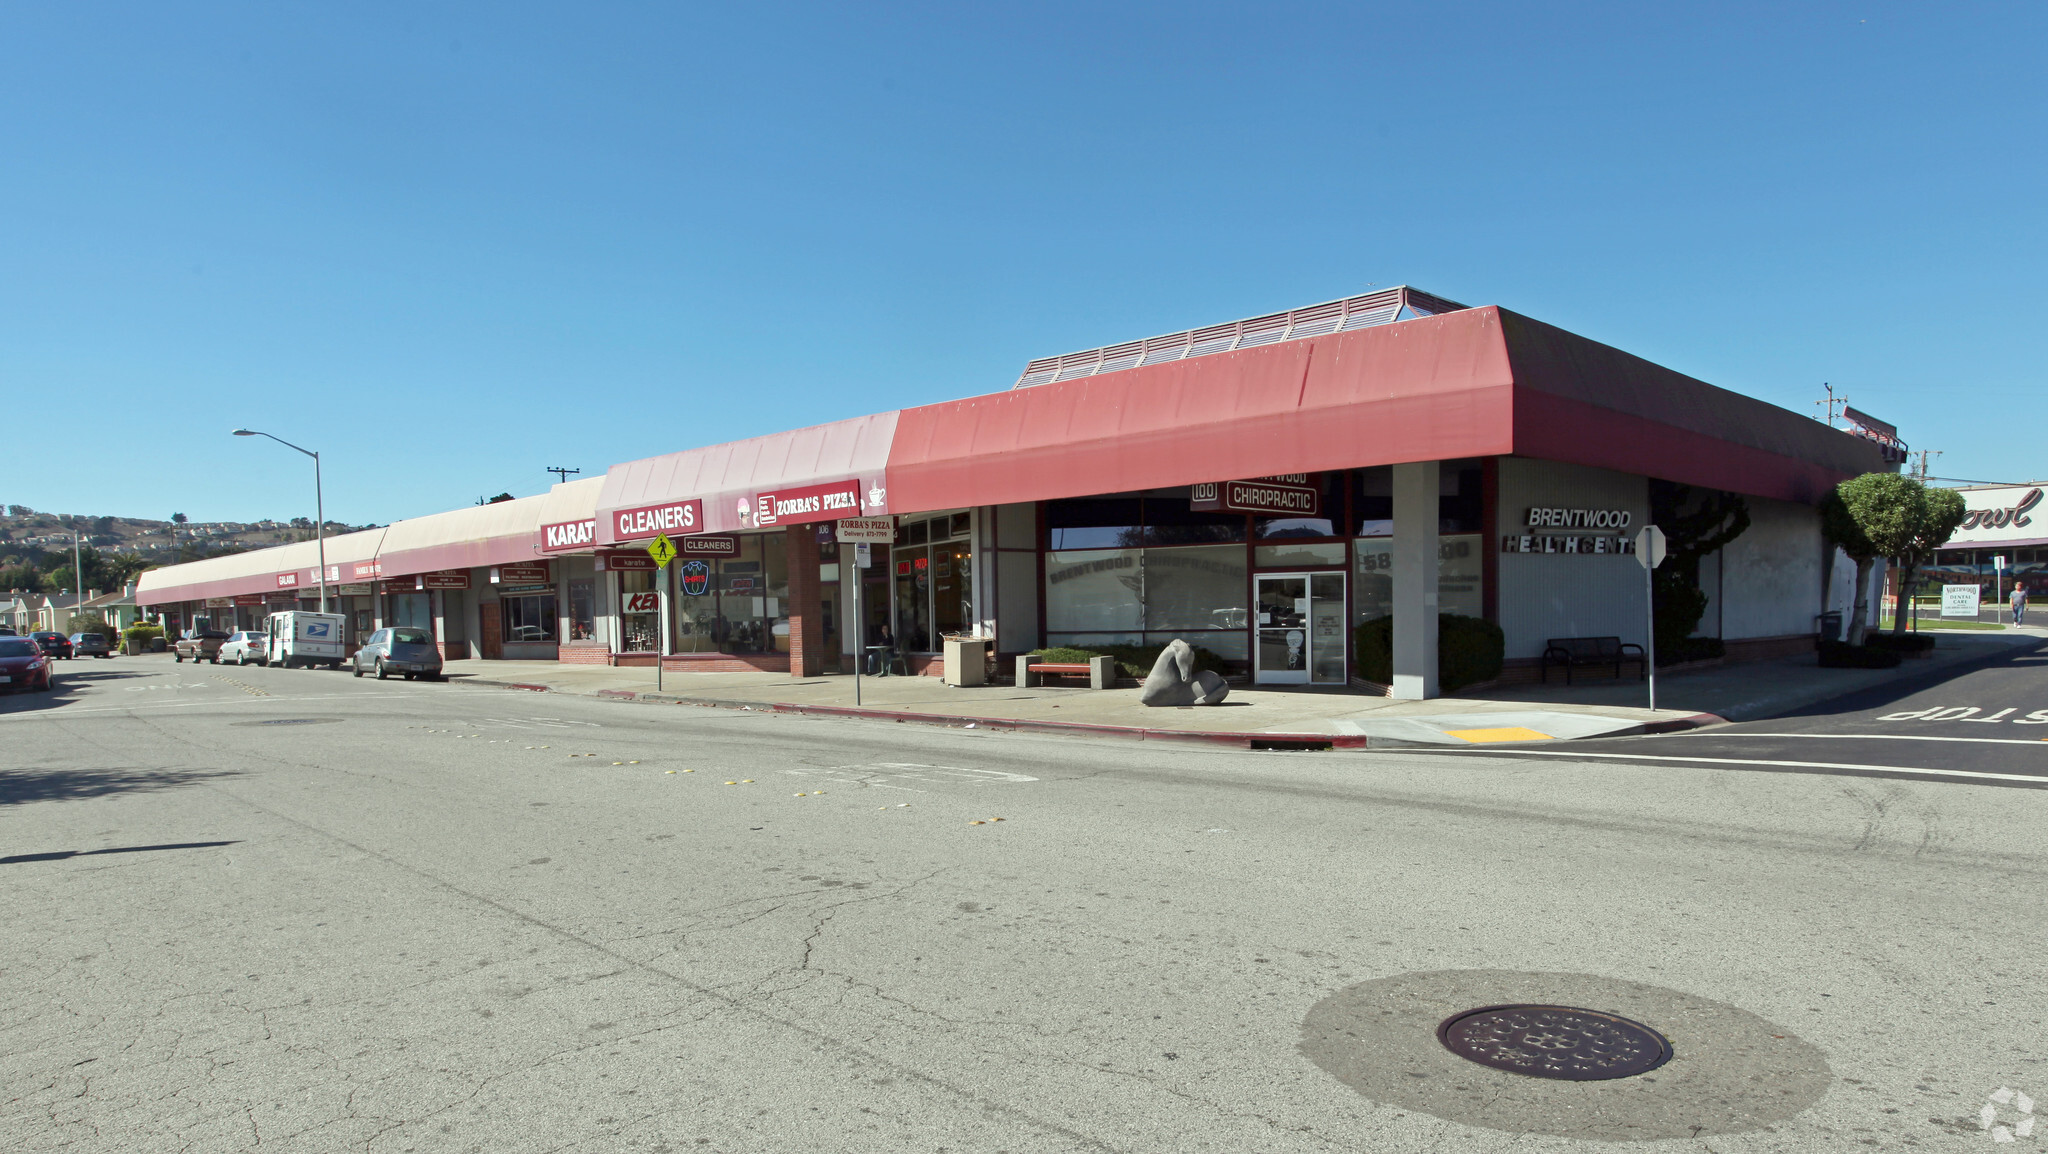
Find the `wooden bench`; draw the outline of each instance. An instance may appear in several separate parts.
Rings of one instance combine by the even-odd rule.
[[[1117,674],[1114,658],[1107,656],[1100,656],[1083,663],[1048,662],[1035,660],[1029,655],[1020,655],[1016,658],[1015,681],[1018,688],[1033,687],[1032,675],[1047,676],[1088,676],[1091,689],[1107,689],[1114,686]]]
[[[1541,663],[1543,681],[1547,683],[1549,669],[1554,666],[1563,667],[1568,685],[1572,683],[1574,669],[1579,668],[1612,666],[1614,678],[1621,678],[1623,662],[1632,660],[1637,663],[1642,674],[1647,675],[1647,663],[1643,647],[1632,643],[1625,643],[1615,636],[1602,637],[1554,638],[1547,640]]]

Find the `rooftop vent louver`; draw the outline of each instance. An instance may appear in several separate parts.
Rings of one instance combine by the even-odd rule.
[[[1405,286],[1398,287],[1269,315],[1064,355],[1031,360],[1013,388],[1021,388],[1172,361],[1347,331],[1465,309],[1469,307]]]

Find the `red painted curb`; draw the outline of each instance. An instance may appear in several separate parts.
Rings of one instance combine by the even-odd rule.
[[[1354,749],[1367,747],[1367,737],[1360,735],[1306,734],[1198,731],[1098,724],[921,713],[853,707],[776,703],[771,708],[778,713],[884,720],[953,727],[971,727],[1018,732],[1066,733],[1158,741],[1183,741],[1230,745],[1242,748],[1301,749]]]
[[[1655,721],[1645,723],[1643,732],[1647,734],[1676,732],[1718,725],[1730,724],[1726,719],[1718,715],[1703,712],[1667,721]]]

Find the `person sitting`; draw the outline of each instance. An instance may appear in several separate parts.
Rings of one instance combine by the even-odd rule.
[[[882,622],[879,628],[876,645],[872,647],[868,657],[868,674],[875,676],[889,676],[894,662],[898,655],[897,643],[891,628],[887,622]]]

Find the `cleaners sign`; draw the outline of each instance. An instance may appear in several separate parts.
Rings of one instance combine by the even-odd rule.
[[[702,502],[699,498],[615,511],[612,515],[614,540],[622,541],[653,537],[660,534],[686,534],[698,531],[703,525]]]

